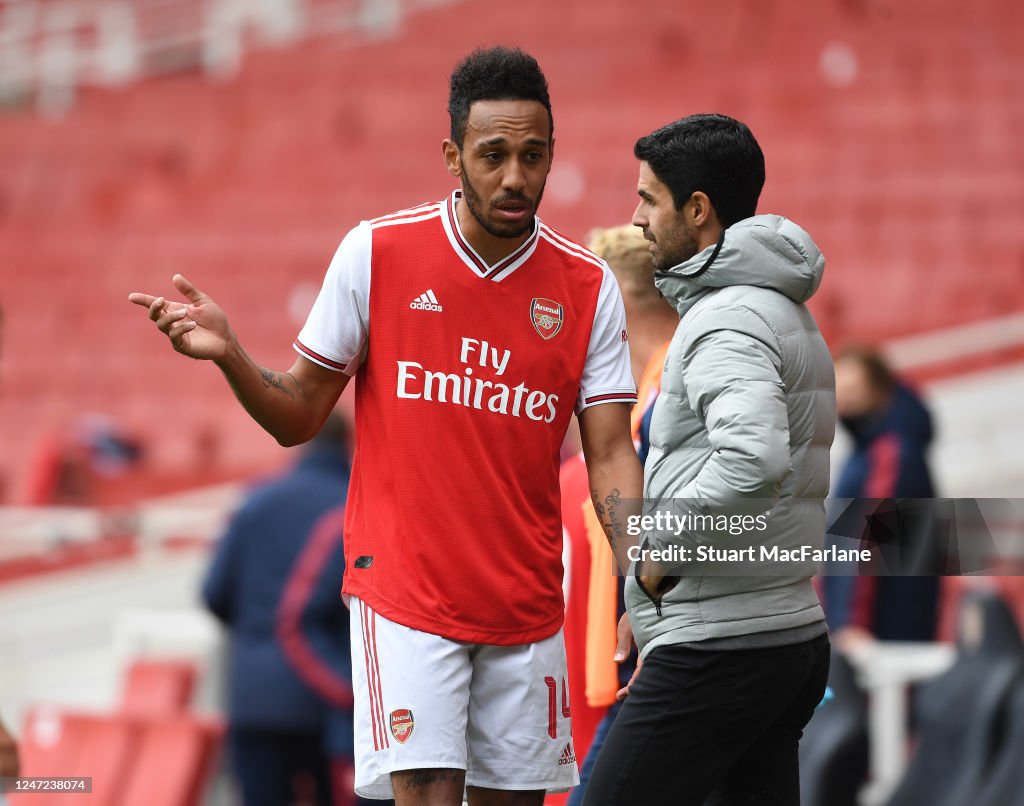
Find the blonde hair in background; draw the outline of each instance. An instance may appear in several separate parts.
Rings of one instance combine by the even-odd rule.
[[[640,229],[631,225],[624,225],[608,228],[599,228],[591,231],[587,240],[588,248],[608,263],[620,287],[623,296],[639,308],[647,308],[656,304],[668,306],[654,285],[654,269],[648,242],[643,236]]]

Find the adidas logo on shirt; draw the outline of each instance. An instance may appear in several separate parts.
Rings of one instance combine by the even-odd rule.
[[[558,762],[558,766],[564,766],[576,763],[576,758],[570,744],[567,744],[563,750],[560,758]]]
[[[420,310],[442,312],[443,308],[439,303],[431,288],[410,303],[409,307],[416,310]]]

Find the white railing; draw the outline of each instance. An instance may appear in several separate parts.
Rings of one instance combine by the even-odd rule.
[[[860,795],[860,802],[866,806],[875,806],[886,802],[898,786],[908,763],[908,690],[911,685],[930,679],[946,671],[956,660],[955,646],[938,643],[871,642],[864,644],[846,657],[855,665],[860,683],[869,695],[868,721],[871,751],[870,756],[869,782]]]
[[[459,0],[0,0],[0,105],[33,102],[41,114],[62,116],[73,104],[78,86],[120,86],[148,76],[198,68],[219,79],[236,74],[248,49],[267,47],[280,47],[316,37],[352,31],[373,39],[395,35],[406,17],[418,12],[452,4]]]
[[[239,483],[226,483],[146,500],[131,505],[107,509],[92,507],[0,507],[0,563],[21,558],[45,556],[50,552],[74,544],[88,544],[114,534],[131,534],[136,538],[139,547],[146,551],[158,550],[165,540],[184,537],[212,542],[223,532],[229,515],[238,504],[245,487]]]

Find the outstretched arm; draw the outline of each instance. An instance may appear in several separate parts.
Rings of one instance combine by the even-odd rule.
[[[258,366],[244,351],[230,327],[223,309],[208,296],[197,289],[180,273],[172,278],[175,288],[189,301],[185,303],[136,292],[129,295],[129,301],[148,309],[148,316],[168,338],[176,351],[196,359],[213,360],[222,371],[236,396],[251,416],[281,444],[287,446],[304,442],[314,435],[326,419],[347,384],[349,375],[329,370],[300,356],[287,372],[274,371]]]

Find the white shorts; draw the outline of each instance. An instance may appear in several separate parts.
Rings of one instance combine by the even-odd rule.
[[[563,791],[580,783],[572,741],[562,631],[537,643],[515,646],[499,646],[462,643],[399,625],[372,611],[364,602],[351,598],[352,681],[355,700],[355,755],[357,795],[373,799],[392,799],[391,772],[411,769],[450,768],[466,770],[466,785],[496,789]]]

